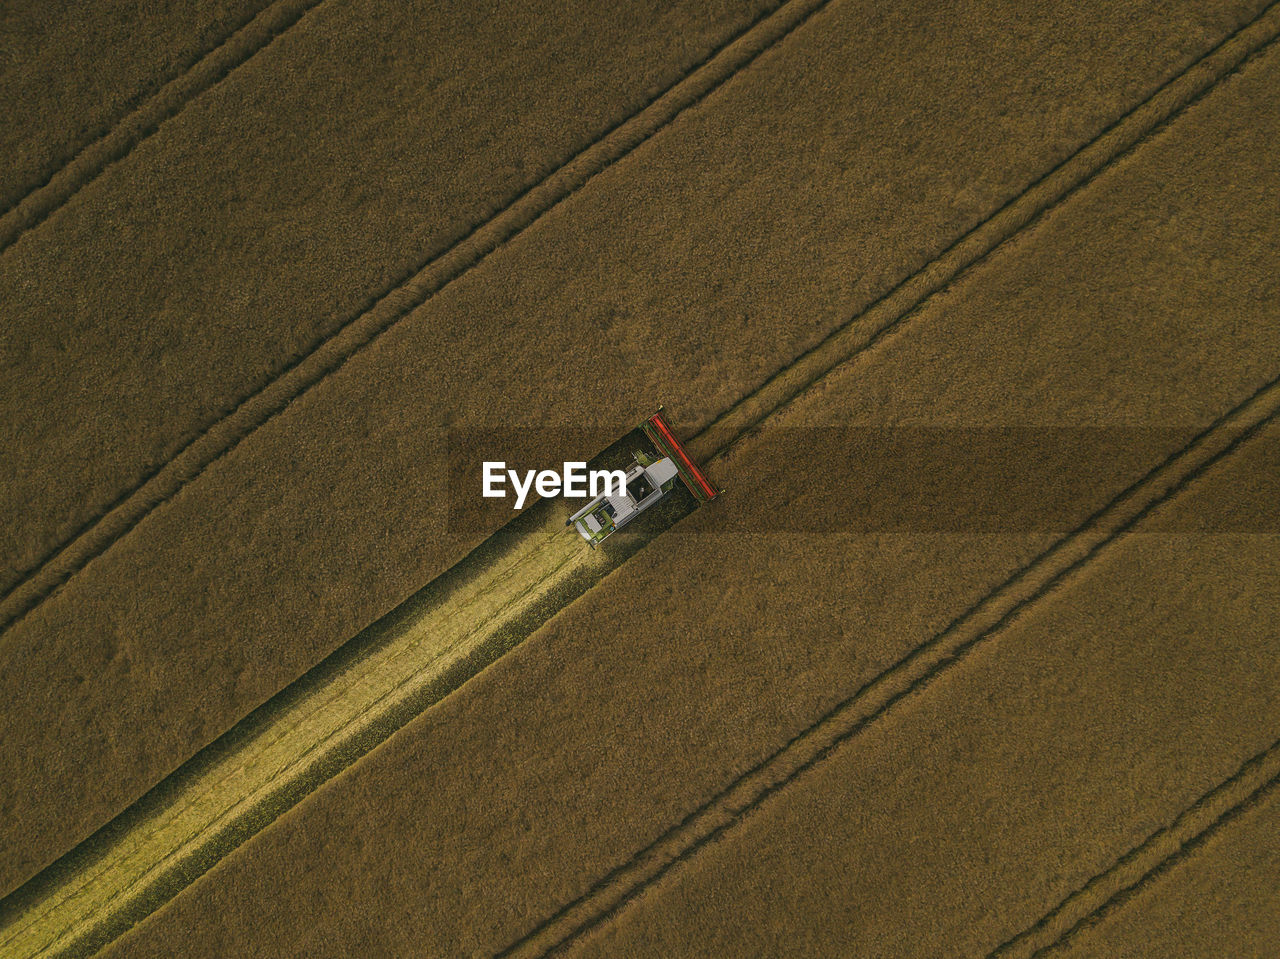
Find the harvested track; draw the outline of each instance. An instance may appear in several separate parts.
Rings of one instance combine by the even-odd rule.
[[[356,637],[323,663],[269,701],[150,792],[140,802],[0,906],[0,954],[89,956],[159,907],[274,820],[503,654],[694,506],[692,496],[676,494],[649,511],[603,549],[587,550],[579,537],[564,528],[562,502],[536,503],[455,567]],[[643,437],[636,429],[592,461],[616,466]]]
[[[351,647],[268,703],[160,786],[123,817],[55,867],[26,902],[10,903],[0,928],[0,953],[25,956],[88,955],[150,913],[262,828],[487,664],[606,569],[603,554],[588,552],[553,516],[495,559],[468,564],[425,590],[351,642]]]

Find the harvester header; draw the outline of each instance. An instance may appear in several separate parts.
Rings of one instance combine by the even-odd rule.
[[[716,497],[719,492],[711,483],[677,438],[664,417],[661,407],[641,427],[662,455],[670,457],[675,464],[681,478],[692,494],[702,503],[708,502]]]

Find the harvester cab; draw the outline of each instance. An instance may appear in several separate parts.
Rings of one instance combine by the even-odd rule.
[[[660,500],[673,489],[677,478],[683,481],[695,498],[704,503],[714,498],[719,493],[677,439],[663,416],[660,409],[641,426],[658,453],[656,457],[637,451],[632,464],[625,472],[625,483],[621,491],[609,490],[593,499],[566,521],[566,525],[572,525],[593,549],[602,541]]]

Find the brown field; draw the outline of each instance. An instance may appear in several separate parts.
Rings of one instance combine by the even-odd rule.
[[[85,7],[66,2],[7,4],[0,18],[5,39],[5,56],[0,65],[0,81],[5,91],[6,121],[0,128],[0,150],[7,159],[0,177],[0,220],[8,231],[11,211],[57,179],[59,172],[113,131],[130,114],[167,85],[189,73],[195,65],[268,6],[267,0],[210,0],[159,8],[132,0],[111,0]]]
[[[420,590],[452,603],[447,571],[482,564],[495,539],[543,558],[541,532],[467,484],[483,451],[533,465],[592,456],[662,402],[726,493],[539,611],[513,649],[401,716],[367,747],[221,843],[182,881],[71,950],[116,955],[454,955],[1265,956],[1276,935],[1280,527],[1280,119],[1280,9],[1257,2],[1053,5],[819,2],[427,8],[361,1],[173,11],[113,44],[123,12],[35,26],[5,66],[16,163],[2,187],[24,201],[0,219],[3,480],[0,495],[0,956],[14,924],[169,783],[177,796],[216,738],[232,764],[254,710],[327,683],[324,663],[373,647],[349,640]],[[511,573],[551,591],[544,558]],[[67,158],[105,136],[101,162]],[[56,105],[22,92],[65,83]],[[87,83],[99,58],[109,93]]]
[[[1276,820],[1280,813],[1274,784],[1183,855],[1171,861],[1165,872],[1098,918],[1095,924],[1069,941],[1060,955],[1075,958],[1125,955],[1182,955],[1190,957],[1242,956],[1263,957],[1270,955],[1280,934],[1274,904],[1280,896],[1280,865],[1277,861]]]

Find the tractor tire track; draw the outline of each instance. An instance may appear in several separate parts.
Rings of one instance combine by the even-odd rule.
[[[1185,458],[1194,458],[1201,453],[1204,453],[1203,446],[1211,445],[1213,437],[1221,433],[1220,427],[1227,430],[1228,433],[1239,428],[1232,441],[1226,446],[1210,456],[1197,467],[1189,467],[1190,471],[1182,474],[1183,477],[1150,502],[1128,521],[1127,524],[1112,529],[1105,537],[1088,551],[1084,556],[1073,564],[1055,574],[1054,578],[1034,592],[1031,596],[1014,602],[1012,608],[1008,609],[995,623],[987,628],[986,632],[970,639],[967,645],[957,646],[949,643],[947,648],[951,650],[924,678],[918,677],[910,682],[907,688],[889,696],[888,700],[878,707],[879,711],[869,714],[857,722],[854,727],[844,735],[846,739],[875,718],[894,702],[923,685],[934,675],[951,662],[955,661],[968,648],[1001,626],[1011,617],[1016,614],[1022,607],[1038,598],[1055,581],[1087,563],[1098,550],[1124,532],[1135,523],[1138,522],[1145,513],[1158,504],[1173,495],[1190,482],[1201,472],[1218,459],[1226,455],[1248,436],[1251,435],[1252,431],[1256,430],[1265,420],[1259,420],[1250,428],[1241,427],[1233,418],[1238,415],[1245,416],[1244,408],[1252,408],[1269,396],[1273,402],[1275,393],[1275,383],[1274,382],[1261,389],[1254,397],[1202,433],[1189,444],[1176,453],[1171,455],[1170,459],[1150,473],[1141,481],[1121,494],[1103,511],[1095,515],[1086,524],[1043,554],[1028,567],[1026,567],[1000,587],[998,587],[996,593],[1001,597],[999,601],[1007,605],[1008,596],[1006,594],[1011,594],[1022,577],[1029,575],[1032,570],[1037,569],[1042,562],[1050,562],[1045,558],[1056,554],[1059,549],[1066,549],[1069,543],[1079,545],[1076,541],[1078,539],[1088,539],[1090,535],[1089,527],[1096,519],[1100,525],[1104,522],[1101,516],[1129,496],[1137,496],[1149,487],[1157,487],[1161,482],[1158,475],[1167,468],[1172,469],[1174,463],[1182,461]],[[495,250],[499,248],[515,236],[544,213],[579,189],[592,177],[633,150],[686,109],[690,108],[708,95],[721,84],[752,61],[761,53],[788,34],[803,21],[826,5],[827,0],[820,0],[820,2],[811,2],[803,7],[803,16],[800,19],[792,19],[782,26],[774,24],[774,32],[778,34],[753,51],[738,52],[739,57],[749,54],[746,59],[740,62],[726,73],[723,72],[724,68],[721,67],[722,75],[702,78],[704,82],[711,84],[696,95],[696,98],[683,103],[683,105],[668,104],[666,110],[675,110],[659,125],[644,131],[630,131],[632,137],[642,137],[629,145],[626,144],[612,144],[610,147],[615,150],[623,150],[614,157],[606,160],[605,164],[590,172],[577,171],[579,177],[584,177],[576,185],[571,187],[540,210],[534,210],[529,220],[521,225],[516,225],[507,235],[495,240],[489,241],[492,245],[476,259],[468,263],[464,259],[462,262],[465,264],[460,267],[460,272],[451,275],[445,270],[440,274],[448,278],[441,281],[440,286],[422,296],[415,303],[412,298],[419,295],[417,290],[394,290],[386,295],[390,298],[393,294],[398,294],[409,303],[402,307],[403,311],[394,315],[387,324],[379,329],[375,327],[366,340],[357,343],[345,355],[340,355],[335,364],[330,368],[321,368],[318,378],[303,386],[301,391],[284,400],[283,406],[268,414],[265,419],[252,425],[247,432],[232,441],[231,444],[212,456],[215,460],[254,430],[258,426],[279,412],[303,392],[338,368],[344,361],[388,328],[444,285],[455,279],[478,263]],[[699,438],[705,444],[720,443],[713,448],[716,454],[723,453],[734,445],[746,434],[746,432],[756,427],[765,418],[791,401],[794,397],[843,360],[838,360],[798,389],[787,389],[790,394],[769,407],[763,413],[753,417],[747,417],[745,420],[736,414],[744,409],[744,404],[737,404],[711,424],[711,425],[700,433]],[[1275,33],[1265,40],[1259,40],[1251,50],[1235,51],[1241,54],[1232,66],[1217,74],[1212,73],[1212,68],[1209,71],[1212,75],[1200,85],[1197,92],[1190,95],[1190,98],[1183,100],[1174,110],[1155,122],[1155,124],[1147,127],[1139,139],[1119,153],[1114,153],[1101,162],[1101,165],[1089,176],[1090,179],[1115,158],[1137,145],[1141,139],[1144,139],[1182,110],[1197,100],[1216,84],[1218,81],[1235,70],[1238,70],[1249,57],[1271,39],[1274,39]],[[807,767],[812,766],[839,744],[840,741],[844,741],[840,739],[828,743],[820,750],[820,755],[813,757],[804,765],[793,768],[784,781],[769,786],[767,792],[759,795],[748,804],[739,809],[735,803],[733,808],[736,812],[732,812],[731,819],[713,830],[715,836],[727,829],[751,808],[770,794],[778,790]],[[966,611],[959,620],[953,623],[952,627],[948,627],[948,630],[928,642],[923,646],[916,649],[906,660],[900,661],[899,666],[894,668],[891,672],[895,672],[909,660],[915,662],[915,660],[937,646],[944,637],[952,636],[954,630],[959,630],[961,621],[972,616],[976,620],[983,612],[984,605],[989,601],[997,604],[996,594],[988,594],[988,596],[974,607]],[[635,895],[638,895],[642,889],[680,861],[694,854],[696,849],[709,842],[714,836],[705,836],[702,839],[695,840],[696,845],[686,845],[681,853],[678,853],[675,858],[667,861],[666,865],[661,867],[660,871],[639,887],[632,890],[628,897],[612,906],[610,912],[614,911]],[[805,358],[820,352],[825,344],[831,342],[831,338],[791,364],[785,369],[776,374],[759,387],[743,403],[750,404],[769,393],[769,384],[779,382],[781,379],[788,379],[788,383],[794,385],[794,381],[787,377],[787,374],[799,365],[803,363]],[[783,746],[783,750],[796,750],[811,745],[810,740],[816,736],[823,734],[829,717],[822,718],[798,738]],[[569,936],[549,946],[547,952],[556,951],[608,916],[607,914],[601,914],[595,919],[590,921],[589,925],[584,925],[569,934]],[[1084,185],[1085,180],[1077,182],[1071,189],[1056,199],[1048,201],[1048,206],[1045,206],[1031,218],[995,244],[997,246],[1020,230],[1022,227],[1033,221],[1038,215]],[[1274,10],[1274,3],[1260,17],[1224,41],[1204,57],[1211,57],[1215,52],[1220,52],[1224,46],[1237,39],[1245,32],[1257,26],[1259,22],[1268,12]],[[148,512],[163,502],[175,495],[189,482],[195,479],[204,468],[213,460],[210,460],[202,465],[192,474],[183,479],[179,486],[160,500],[153,502],[146,510]],[[531,188],[524,196],[534,196],[536,193],[540,194],[541,186],[560,176],[568,167],[578,163],[593,147],[581,153],[568,165],[549,177],[537,187]],[[889,674],[884,674],[854,695],[861,701],[870,702],[869,696],[882,694],[879,690],[872,690],[871,687],[876,687]],[[548,930],[555,920],[567,917],[572,909],[577,904],[584,900],[576,900],[561,910],[535,930],[535,932]],[[703,818],[703,812],[708,808],[698,809],[674,828],[674,830],[681,830],[687,827],[694,828]],[[941,258],[949,255],[950,252],[964,246],[968,238],[973,235],[972,231],[953,243],[933,264],[937,264]],[[519,946],[532,945],[532,934],[510,945],[502,954],[512,954]],[[490,226],[494,226],[494,219],[474,229],[471,235],[488,234],[486,232]],[[903,284],[909,283],[915,277],[921,277],[931,268],[927,266],[894,289],[895,291],[901,289]],[[954,274],[949,279],[942,280],[938,288],[948,283],[974,263],[970,262],[960,268],[960,271]],[[1184,77],[1191,71],[1199,68],[1204,63],[1205,58],[1203,58],[1169,84]],[[729,787],[730,791],[745,783],[752,773],[744,774],[744,776]],[[117,539],[125,534],[143,518],[141,515],[116,537]],[[619,870],[625,870],[630,863],[610,873],[610,877],[621,878],[621,872]],[[1029,191],[1035,189],[1035,185],[1009,203],[1013,204],[1026,197]],[[1046,178],[1052,178],[1061,166],[1045,175],[1037,184],[1043,183]],[[593,889],[602,889],[612,881],[607,877],[601,881],[605,885],[597,884]],[[783,9],[789,10],[794,17],[797,9],[789,6]],[[1089,150],[1097,141],[1093,141],[1081,150]],[[899,316],[905,316],[913,308],[909,306]],[[617,129],[625,129],[631,120],[626,121]],[[1150,104],[1150,100],[1134,110],[1143,110],[1143,106]],[[894,290],[885,295],[884,300],[894,295]],[[1154,98],[1169,85],[1163,87],[1153,95]],[[417,275],[413,278],[416,286],[420,278]],[[1235,425],[1222,426],[1228,420]],[[772,22],[772,15],[765,20],[765,23]],[[513,207],[519,205],[520,200],[513,201]],[[667,94],[663,94],[656,102],[662,101]],[[967,630],[972,627],[971,623],[964,624]],[[1001,211],[992,215],[992,219],[999,216]],[[494,233],[502,233],[500,228],[495,228]],[[450,254],[443,254],[440,259],[446,259]],[[1134,114],[1132,111],[1125,117],[1126,120]],[[365,313],[356,318],[358,320],[365,318]],[[1275,413],[1274,409],[1266,415],[1269,417]],[[768,397],[771,401],[777,398],[775,395]],[[859,318],[857,317],[849,323],[854,324]],[[100,552],[105,550],[111,543],[104,546]],[[225,855],[225,850],[219,853],[218,856]],[[995,247],[993,246],[987,251],[989,254]],[[855,352],[861,352],[861,349],[865,349],[865,345]],[[669,831],[666,836],[671,836],[674,833]],[[637,114],[632,119],[639,117],[643,114]],[[600,147],[602,140],[595,145]],[[67,575],[67,578],[75,572],[73,571]],[[12,625],[13,619],[6,625]],[[645,850],[641,856],[651,850]],[[1000,208],[1002,211],[1010,206]],[[1117,125],[1125,121],[1117,121]],[[25,615],[25,611],[17,616]],[[1063,163],[1070,163],[1071,159]],[[839,333],[832,336],[839,337]],[[729,42],[731,47],[734,41]],[[91,558],[85,560],[86,564]],[[162,471],[168,467],[162,467]],[[1098,136],[1103,137],[1105,133]],[[776,32],[781,29],[781,33]],[[637,860],[632,860],[634,864]],[[726,793],[721,794],[723,797]]]
[[[692,437],[689,446],[698,458],[710,459],[747,437],[760,423],[817,383],[837,367],[868,350],[904,324],[926,304],[1007,243],[1086,186],[1117,161],[1130,154],[1271,46],[1280,35],[1280,3],[1273,0],[1255,18],[1237,29],[1075,151],[950,244],[928,262],[883,293],[822,340],[779,369]]]
[[[219,43],[89,143],[0,215],[0,257],[26,233],[40,226],[109,167],[122,160],[164,124],[181,113],[197,97],[219,83],[284,33],[324,0],[278,0],[243,23]]]
[[[0,212],[0,225],[19,206],[31,196],[47,187],[63,169],[77,162],[84,153],[99,141],[107,137],[136,110],[172,83],[181,79],[207,57],[223,47],[238,33],[265,11],[269,4],[263,4],[238,22],[213,45],[191,55],[178,66],[178,71],[157,84],[151,91],[141,90],[129,97],[115,116],[100,124],[97,129],[83,138],[79,145],[70,147],[65,155],[50,162],[47,174],[34,173],[28,184],[15,186],[15,191],[21,195],[7,203]]]
[[[1078,526],[957,616],[945,629],[933,636],[814,721],[620,865],[609,871],[577,898],[570,901],[496,954],[501,958],[557,955],[615,916],[658,881],[737,825],[755,808],[822,761],[904,699],[922,690],[979,644],[990,639],[1058,584],[1086,568],[1104,549],[1119,540],[1157,508],[1175,497],[1280,414],[1280,380],[1278,376],[1214,422]]]
[[[234,402],[184,444],[174,456],[150,470],[98,515],[82,524],[26,572],[0,598],[0,641],[5,633],[160,506],[175,497],[209,467],[437,293],[454,282],[693,107],[823,9],[832,0],[786,0],[723,43],[640,110],[608,129],[591,143],[407,275],[368,299],[359,312],[302,352],[265,383]],[[790,362],[697,433],[689,445],[697,457],[711,458],[728,436],[738,437],[844,361],[869,347],[899,324],[910,311],[1083,184],[1091,169],[1094,174],[1189,106],[1280,33],[1279,0],[1274,0],[1255,18],[1231,34],[1003,206],[815,346]]]
[[[638,111],[623,119],[437,253],[433,253],[414,270],[368,298],[359,311],[293,358],[267,381],[235,401],[186,441],[175,455],[146,472],[135,485],[118,496],[100,515],[85,522],[34,565],[0,600],[0,637],[84,568],[130,532],[155,509],[172,499],[216,462],[437,293],[472,270],[594,179],[698,104],[828,4],[832,0],[786,0],[729,38]]]
[[[1280,740],[1248,759],[1235,773],[1195,801],[1169,824],[1120,857],[1112,866],[1090,879],[1034,924],[997,946],[986,959],[1011,959],[1016,956],[1035,958],[1049,954],[1177,865],[1216,832],[1269,795],[1280,783]]]

